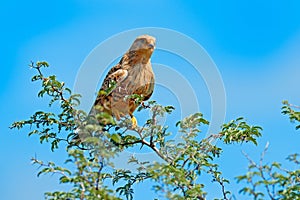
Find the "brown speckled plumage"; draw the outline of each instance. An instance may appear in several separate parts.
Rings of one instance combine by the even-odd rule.
[[[131,98],[126,97],[136,94],[141,96],[143,101],[149,99],[153,93],[154,85],[154,76],[151,65],[150,59],[155,47],[155,38],[148,35],[143,35],[136,38],[129,50],[124,55],[117,65],[110,69],[104,80],[95,102],[91,110],[90,114],[95,115],[100,111],[96,109],[98,104],[102,107],[102,111],[109,113],[118,120],[122,117],[129,115],[132,117],[134,111],[139,105]]]

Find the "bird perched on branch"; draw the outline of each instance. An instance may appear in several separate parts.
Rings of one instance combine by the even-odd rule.
[[[151,64],[150,59],[155,47],[155,38],[148,35],[142,35],[137,37],[127,52],[123,56],[117,65],[110,69],[103,82],[97,97],[89,115],[95,116],[101,112],[105,112],[119,120],[127,115],[131,116],[132,128],[137,127],[137,121],[133,114],[134,110],[139,106],[141,102],[149,99],[153,93],[154,87],[154,75]]]

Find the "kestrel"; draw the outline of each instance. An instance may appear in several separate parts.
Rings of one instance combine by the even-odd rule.
[[[127,52],[123,56],[117,65],[110,69],[104,80],[100,89],[98,95],[92,108],[89,115],[95,115],[100,112],[105,112],[119,120],[127,115],[131,116],[132,126],[133,128],[137,126],[137,121],[133,114],[133,113],[142,101],[148,100],[152,95],[154,88],[154,75],[151,64],[150,59],[155,47],[156,38],[148,35],[142,35],[137,37]],[[133,97],[139,95],[141,101],[138,101]]]

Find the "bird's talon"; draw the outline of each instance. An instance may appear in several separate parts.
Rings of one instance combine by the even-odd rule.
[[[132,123],[131,128],[133,128],[133,129],[137,127],[137,119],[133,116],[131,117],[131,121]]]

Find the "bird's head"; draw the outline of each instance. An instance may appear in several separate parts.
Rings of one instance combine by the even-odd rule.
[[[148,53],[150,57],[155,48],[155,44],[156,40],[154,37],[147,35],[142,35],[138,37],[137,37],[130,48],[129,51],[140,51],[147,52],[147,55]]]

